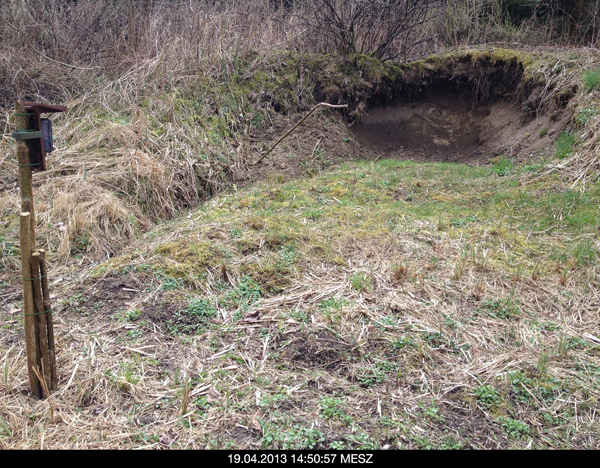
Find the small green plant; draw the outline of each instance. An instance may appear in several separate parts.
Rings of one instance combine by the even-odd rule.
[[[381,370],[376,368],[374,369],[366,369],[362,374],[357,376],[356,378],[360,386],[366,388],[370,388],[382,383],[386,380],[386,374]]]
[[[499,176],[505,176],[509,175],[512,169],[513,165],[513,158],[507,158],[503,156],[497,160],[492,164],[492,172]]]
[[[143,335],[143,330],[139,329],[140,328],[136,328],[132,330],[130,330],[127,334],[127,336],[134,339],[141,338]]]
[[[551,321],[545,321],[541,322],[533,322],[532,325],[533,325],[540,330],[552,332],[560,329],[560,325],[557,324]]]
[[[596,114],[596,108],[594,104],[590,106],[580,110],[575,116],[576,121],[581,127],[585,127],[585,126]]]
[[[600,69],[591,69],[583,72],[583,77],[582,75],[584,86],[589,93],[600,86]]]
[[[355,272],[351,278],[352,288],[358,291],[370,291],[372,288],[372,281],[371,277],[364,272]]]
[[[529,435],[530,429],[528,425],[520,421],[515,420],[509,417],[500,417],[495,420],[501,424],[503,428],[509,437],[513,439],[518,439],[525,435]]]
[[[586,340],[585,340],[579,337],[571,336],[573,337],[566,337],[564,340],[565,343],[564,346],[566,350],[573,349],[583,349],[591,346],[590,345]]]
[[[216,309],[212,305],[209,300],[201,298],[193,298],[189,303],[185,310],[187,314],[198,317],[203,318],[210,318],[216,315]]]
[[[456,330],[458,326],[458,323],[451,317],[445,314],[443,314],[444,319],[444,323],[448,329],[449,328],[451,330]]]
[[[321,415],[326,419],[335,421],[339,421],[347,425],[351,423],[353,419],[349,415],[345,413],[342,407],[344,403],[344,400],[339,398],[333,397],[322,397],[320,401]]]
[[[162,282],[160,289],[163,290],[167,291],[183,289],[184,285],[182,280],[180,279],[167,276],[165,276],[161,278]]]
[[[543,138],[547,133],[548,132],[548,128],[546,127],[544,127],[540,130],[539,134],[540,138]]]
[[[241,310],[255,302],[262,297],[263,292],[259,284],[248,275],[244,275],[239,281],[236,287],[227,289],[223,297],[218,301],[221,305],[229,307],[241,307],[238,318],[234,314],[234,318],[239,319],[245,313]]]
[[[167,323],[167,329],[174,334],[196,334],[202,332],[209,323],[211,318],[215,316],[217,312],[215,307],[211,304],[209,300],[201,298],[195,298],[190,301],[185,309],[181,310],[175,314],[172,320]]]
[[[464,218],[453,218],[451,221],[451,225],[455,227],[464,227],[469,224],[477,221],[477,216],[471,215]]]
[[[262,444],[263,448],[274,448],[286,450],[314,449],[316,445],[325,442],[325,437],[324,433],[315,428],[311,429],[294,424],[292,427],[282,427],[278,425],[260,422],[264,433]]]
[[[412,347],[414,346],[414,342],[411,337],[407,335],[403,335],[403,336],[396,339],[392,342],[392,346],[397,349],[402,349],[408,347]]]
[[[282,246],[279,252],[281,259],[285,264],[289,265],[293,263],[297,259],[298,255],[297,250],[296,252],[296,247],[292,245],[287,245],[289,246]]]
[[[442,444],[440,445],[439,449],[444,450],[461,450],[464,446],[463,442],[459,440],[458,440],[452,436],[447,436],[442,440]]]
[[[314,221],[318,220],[319,219],[323,216],[324,212],[324,210],[320,208],[311,208],[309,209],[308,209],[303,212],[304,216]]]
[[[519,315],[520,311],[516,300],[510,298],[494,299],[484,299],[481,303],[481,308],[477,309],[477,311],[485,311],[492,317],[505,320]]]
[[[426,332],[424,333],[423,334],[423,338],[430,346],[434,347],[438,347],[442,346],[445,342],[445,340],[444,335],[438,332]]]
[[[567,157],[571,154],[573,146],[576,142],[577,136],[574,132],[570,131],[565,131],[559,136],[555,142],[556,150],[555,154],[559,159],[563,159]]]
[[[374,450],[378,449],[378,444],[365,433],[359,434],[352,434],[347,437],[349,441],[355,444],[355,448],[359,450]]]
[[[424,406],[421,401],[419,404],[423,410],[424,415],[429,419],[440,422],[444,422],[445,420],[444,416],[440,413],[439,407],[434,403],[432,403],[432,405],[428,407],[424,407]]]
[[[342,441],[332,441],[330,444],[330,448],[336,450],[344,450],[345,448],[344,442]]]
[[[83,294],[79,294],[73,295],[68,297],[65,301],[70,307],[76,306],[85,301],[84,300]]]
[[[531,390],[534,386],[534,381],[530,378],[525,375],[522,371],[516,371],[510,373],[508,377],[511,384],[511,390],[513,395],[516,400],[522,403],[530,403],[532,398],[531,395]]]
[[[309,316],[305,311],[299,310],[293,310],[293,311],[289,313],[289,317],[299,322],[303,322],[306,323],[310,321]]]
[[[488,410],[500,402],[500,394],[492,387],[488,385],[481,385],[483,386],[476,387],[473,391],[478,403],[483,409]]]
[[[142,317],[142,311],[140,310],[127,310],[120,315],[121,320],[129,322],[133,322],[137,320]]]
[[[333,309],[338,311],[342,311],[345,306],[347,305],[346,299],[342,296],[338,298],[332,296],[326,300],[319,303],[319,308],[324,311],[329,309]]]
[[[260,287],[258,283],[248,276],[246,275],[241,278],[236,289],[236,292],[239,297],[246,300],[250,302],[254,302],[262,297],[262,292]]]

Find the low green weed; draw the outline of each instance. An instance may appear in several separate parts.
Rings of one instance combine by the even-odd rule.
[[[488,385],[481,385],[483,386],[476,387],[473,391],[478,403],[483,409],[488,410],[499,403],[501,398],[499,393],[492,387]]]
[[[355,272],[351,279],[352,288],[358,291],[370,291],[372,288],[372,279],[367,273],[363,272]]]
[[[509,175],[512,169],[513,165],[513,159],[511,158],[502,157],[492,164],[492,172],[499,176],[505,176]]]
[[[510,438],[515,439],[519,439],[523,436],[530,434],[530,427],[526,424],[520,421],[513,419],[509,417],[500,417],[495,420],[501,424],[503,428]]]
[[[485,311],[489,315],[495,318],[504,319],[504,320],[519,316],[520,312],[517,302],[511,298],[504,298],[502,299],[484,299],[481,303],[481,307],[475,310],[480,311]]]
[[[206,328],[211,318],[217,314],[216,308],[211,304],[209,300],[201,298],[196,298],[191,300],[186,308],[176,313],[172,320],[167,323],[167,329],[174,334],[195,334],[199,333]]]
[[[585,127],[585,126],[597,113],[595,105],[590,106],[580,110],[575,116],[575,120],[581,127]]]
[[[326,419],[335,421],[339,421],[345,424],[349,424],[352,422],[352,418],[343,410],[344,401],[343,399],[330,396],[326,397],[321,397],[320,401],[321,415]]]
[[[559,159],[563,159],[567,157],[571,154],[573,146],[577,140],[577,136],[574,132],[570,131],[565,131],[559,136],[555,142],[556,149],[555,154]]]

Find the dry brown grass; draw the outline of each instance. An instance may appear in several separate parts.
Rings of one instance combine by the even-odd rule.
[[[262,73],[274,81],[282,50],[299,46],[301,51],[321,50],[325,43],[303,26],[304,7],[274,9],[270,2],[154,2],[150,10],[129,11],[126,4],[110,2],[85,2],[68,8],[56,0],[36,6],[37,2],[5,4],[0,25],[3,35],[1,87],[4,107],[0,121],[8,132],[10,108],[14,99],[40,100],[68,104],[69,112],[54,119],[58,151],[50,156],[50,171],[34,177],[44,223],[38,227],[43,242],[65,259],[75,253],[87,253],[98,258],[112,255],[134,235],[158,220],[167,219],[248,177],[248,155],[253,151],[252,134],[255,118],[268,119],[270,104],[261,97],[261,89],[249,91],[241,84]],[[417,34],[433,37],[410,50],[413,58],[453,46],[497,40],[539,45],[521,30],[500,38],[492,31],[501,30],[502,22],[497,19],[483,25],[466,24],[477,17],[482,2],[474,1],[454,8],[445,19],[426,24],[432,31]],[[16,166],[11,158],[12,139],[2,136],[0,206],[6,214],[16,207]],[[543,99],[556,95],[556,84],[571,86],[564,73],[546,72],[550,92]],[[296,83],[292,93],[310,103],[311,84]],[[574,178],[584,180],[584,168],[591,168],[596,158],[574,165]],[[455,32],[463,30],[479,34],[475,36],[445,38],[440,31]],[[67,227],[66,234],[54,228],[60,222]],[[91,200],[101,200],[101,207],[93,208]]]
[[[125,4],[106,1],[65,6],[59,2],[47,2],[43,5],[6,3],[0,21],[4,39],[2,57],[5,64],[2,75],[3,125],[8,129],[11,100],[19,99],[68,104],[68,113],[54,119],[58,151],[49,156],[50,170],[34,177],[44,223],[38,229],[44,242],[63,259],[77,252],[86,252],[96,257],[111,256],[136,232],[148,227],[150,222],[169,218],[226,188],[231,182],[245,177],[249,145],[244,141],[250,125],[243,114],[248,108],[245,94],[233,98],[243,109],[230,108],[226,88],[236,88],[232,78],[241,70],[249,76],[268,67],[270,58],[293,39],[295,18],[282,16],[266,2],[229,3],[191,2],[155,2],[150,11],[128,11]],[[3,137],[1,206],[7,213],[17,205],[16,166],[10,157],[12,145],[9,138]],[[199,116],[216,115],[214,127],[200,124]],[[131,23],[125,32],[120,25],[124,17]],[[62,222],[68,230],[60,233],[54,227]]]

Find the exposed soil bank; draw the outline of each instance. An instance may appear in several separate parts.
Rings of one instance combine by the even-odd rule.
[[[529,73],[521,57],[515,55],[505,58],[487,55],[466,54],[442,59],[434,58],[406,65],[394,79],[384,80],[376,86],[371,95],[355,106],[360,117],[351,129],[352,134],[366,147],[380,153],[384,156],[425,161],[451,161],[473,163],[484,163],[497,156],[525,159],[545,153],[556,134],[562,130],[568,122],[568,112],[564,112],[566,104],[575,91],[556,93],[551,84]]]
[[[547,129],[550,123],[546,115],[534,116],[525,116],[517,104],[503,101],[479,104],[450,85],[441,85],[420,94],[412,99],[406,96],[391,105],[379,106],[368,109],[361,121],[351,128],[352,134],[364,145],[391,157],[410,156],[411,159],[444,161],[477,162],[501,155],[513,157],[523,153],[530,155],[538,153],[552,144],[547,131],[541,132],[543,128]]]

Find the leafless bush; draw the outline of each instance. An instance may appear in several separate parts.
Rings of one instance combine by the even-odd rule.
[[[496,0],[462,0],[449,5],[442,20],[437,24],[440,39],[443,45],[453,47],[494,42],[517,43],[535,45],[542,44],[549,40],[549,36],[546,31],[537,24],[534,17],[525,18],[517,23],[511,22],[508,14],[502,3]]]
[[[353,0],[349,1],[337,0],[311,0],[313,13],[308,22],[315,34],[322,37],[325,47],[333,49],[343,57],[356,53],[370,55],[383,61],[391,60],[405,54],[413,47],[429,38],[423,26],[441,15],[446,2],[442,0]]]

